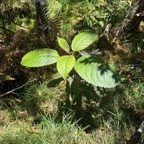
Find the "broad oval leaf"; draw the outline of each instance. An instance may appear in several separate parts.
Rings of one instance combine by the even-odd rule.
[[[58,71],[63,78],[66,79],[66,78],[74,66],[75,64],[75,57],[72,55],[68,55],[60,57],[57,63],[57,67]]]
[[[72,40],[72,45],[71,46],[73,51],[78,51],[82,50],[86,48],[90,45],[96,40],[97,40],[98,36],[96,33],[92,32],[83,32],[74,37],[73,42]]]
[[[65,39],[61,38],[58,37],[58,43],[60,47],[64,50],[69,53],[70,49],[69,45],[67,41]]]
[[[52,49],[46,48],[42,49],[39,49],[28,52],[27,54],[23,56],[21,63],[23,66],[30,67],[38,67],[52,64],[57,62],[57,61],[60,56],[58,55],[57,51]]]
[[[79,75],[81,77],[88,82],[96,86],[102,86],[100,87],[110,88],[114,87],[119,84],[120,80],[120,79],[115,69],[112,65],[104,63],[104,62],[95,56],[81,56],[77,61],[74,67],[75,70]]]

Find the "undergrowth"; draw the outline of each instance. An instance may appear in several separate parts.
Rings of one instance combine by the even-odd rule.
[[[127,144],[135,130],[138,125],[140,124],[143,117],[143,95],[144,87],[143,83],[134,83],[126,87],[125,90],[119,86],[118,88],[109,90],[104,95],[98,95],[94,98],[90,92],[89,98],[90,96],[89,103],[86,97],[86,92],[83,96],[83,101],[82,108],[72,109],[71,108],[63,109],[66,108],[66,99],[63,92],[62,86],[58,85],[57,87],[53,88],[49,88],[47,80],[39,83],[34,83],[27,87],[22,92],[20,97],[16,97],[10,96],[9,98],[5,98],[1,99],[0,104],[0,115],[1,113],[0,122],[0,135],[0,144],[13,144],[18,143],[26,144],[24,143],[33,144],[37,143],[40,144],[60,144],[58,143],[67,144],[101,144]]]
[[[129,140],[136,129],[142,121],[144,117],[144,82],[142,73],[143,71],[143,59],[144,55],[143,48],[143,30],[133,34],[129,33],[130,36],[114,41],[115,37],[115,33],[120,29],[123,22],[132,1],[113,1],[68,0],[46,0],[49,2],[48,13],[52,17],[48,17],[49,22],[50,38],[46,39],[38,33],[36,33],[34,6],[32,1],[29,3],[22,2],[21,5],[15,0],[9,2],[5,2],[1,5],[3,10],[2,10],[0,15],[3,22],[1,30],[3,34],[0,41],[2,45],[0,47],[1,59],[1,72],[4,73],[9,74],[17,80],[13,81],[0,82],[1,93],[4,93],[14,88],[19,84],[24,83],[29,80],[29,75],[32,75],[37,78],[41,77],[41,81],[34,82],[23,89],[10,94],[4,97],[0,98],[0,144],[128,144]],[[94,88],[89,84],[81,83],[79,91],[82,97],[82,107],[77,107],[67,96],[65,91],[65,83],[61,82],[57,83],[53,86],[49,86],[48,82],[50,73],[55,71],[53,67],[45,70],[41,69],[39,75],[37,70],[23,69],[19,63],[23,54],[30,50],[41,47],[46,47],[48,42],[54,45],[57,35],[70,40],[78,33],[85,30],[92,30],[97,31],[100,38],[96,46],[92,47],[94,51],[97,47],[101,53],[105,62],[109,62],[117,66],[122,76],[122,84],[113,89],[103,89],[98,87]],[[108,36],[102,36],[109,21],[111,25],[109,31]],[[144,138],[142,137],[140,144],[144,144]],[[40,75],[46,75],[47,78],[44,78]]]

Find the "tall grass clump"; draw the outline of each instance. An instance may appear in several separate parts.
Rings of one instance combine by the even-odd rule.
[[[58,144],[63,143],[68,144],[72,144],[76,143],[81,144],[86,142],[87,140],[86,134],[83,131],[77,124],[76,122],[73,123],[71,122],[69,117],[65,116],[62,121],[61,123],[57,123],[54,118],[51,118],[47,119],[45,115],[41,117],[42,121],[37,125],[28,125],[25,123],[21,121],[16,121],[10,124],[9,126],[5,127],[5,131],[4,132],[1,136],[0,139],[0,143],[3,144],[27,144],[25,143],[32,144]]]

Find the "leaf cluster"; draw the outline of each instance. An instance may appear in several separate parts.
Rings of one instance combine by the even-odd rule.
[[[71,48],[68,43],[65,39],[62,38],[58,38],[58,42],[60,47],[68,53],[68,55],[66,55],[60,56],[57,51],[49,48],[40,49],[32,51],[26,54],[22,59],[21,63],[23,66],[32,67],[38,67],[52,64],[57,63],[57,69],[60,75],[65,79],[66,79],[68,75],[71,71],[74,68],[78,75],[88,82],[96,86],[107,87],[114,87],[119,83],[119,79],[118,75],[117,75],[114,67],[105,63],[98,57],[90,55],[86,55],[82,56],[76,60],[75,53],[85,49],[95,41],[97,40],[98,36],[96,33],[86,31],[79,34],[75,36],[73,40],[72,39]]]

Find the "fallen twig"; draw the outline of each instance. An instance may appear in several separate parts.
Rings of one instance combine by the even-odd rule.
[[[12,90],[0,95],[0,98],[11,93],[12,93],[17,90],[22,88],[30,83],[34,82],[35,80],[36,82],[36,79],[32,79],[34,80],[29,81],[26,83]]]

